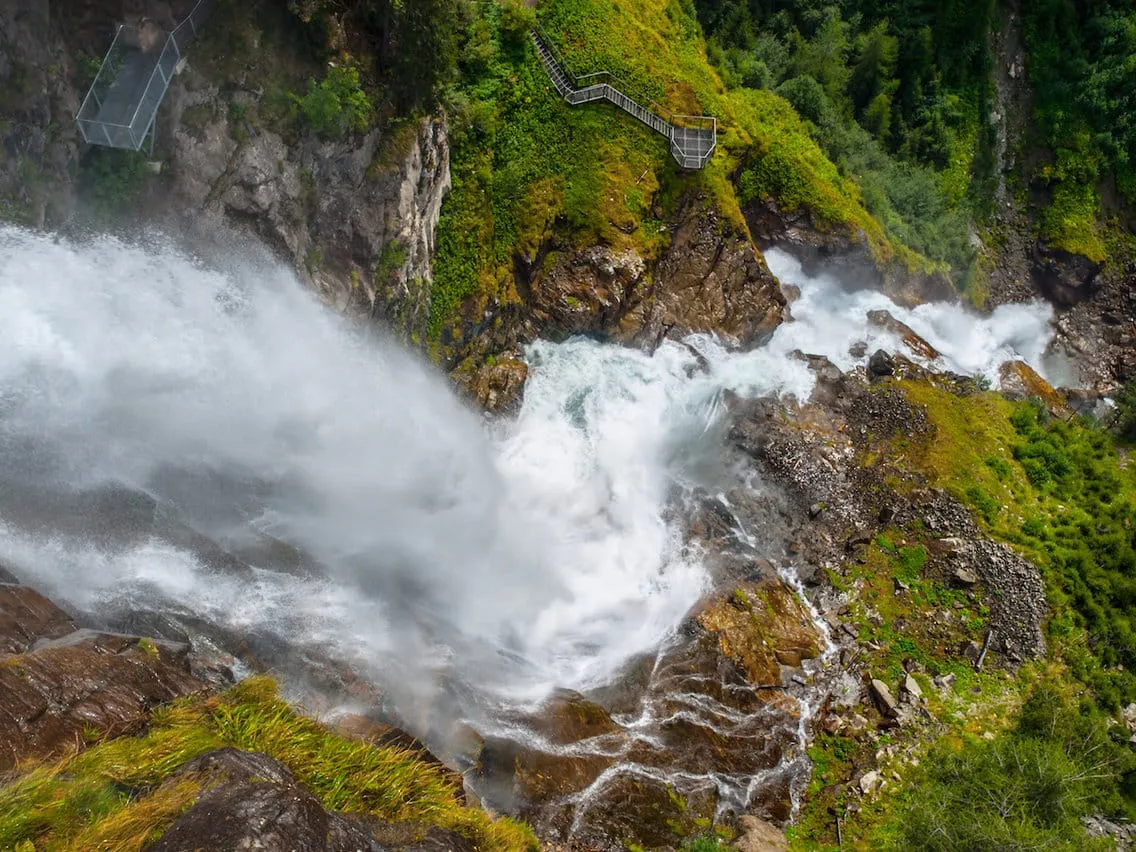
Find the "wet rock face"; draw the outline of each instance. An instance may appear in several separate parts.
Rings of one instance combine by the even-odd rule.
[[[487,805],[521,814],[549,841],[570,843],[579,848],[614,849],[633,843],[649,848],[676,846],[708,820],[734,824],[746,813],[780,824],[787,820],[809,770],[797,736],[809,661],[819,653],[823,640],[798,597],[761,554],[775,547],[764,535],[780,540],[779,503],[747,485],[739,485],[722,498],[702,493],[684,511],[688,536],[704,549],[718,588],[700,604],[660,651],[629,662],[611,683],[586,694],[561,692],[541,706],[486,727],[473,783]],[[738,536],[739,526],[761,531],[761,541]]]
[[[168,131],[171,141],[170,169],[174,187],[171,207],[233,227],[249,227],[282,253],[325,300],[338,309],[380,317],[405,339],[424,337],[429,310],[435,231],[443,199],[450,186],[449,145],[445,121],[427,117],[408,129],[385,136],[376,129],[356,139],[331,142],[308,137],[293,143],[259,123],[238,125],[231,115],[230,98],[215,81],[204,79],[191,65],[188,72],[174,81],[169,94]],[[232,100],[244,110],[257,110],[257,98],[241,91]]]
[[[87,731],[122,733],[141,723],[155,705],[208,689],[208,685],[190,674],[186,648],[125,636],[78,630],[58,639],[42,640],[32,651],[0,658],[0,771],[13,767],[20,759],[46,757],[83,741]],[[27,632],[18,629],[0,637],[9,646],[26,641]],[[59,633],[67,616],[60,614],[43,629]],[[0,587],[2,591],[19,587]]]
[[[593,246],[583,250],[560,253],[541,272],[534,274],[527,287],[526,308],[533,335],[561,339],[577,334],[610,334],[616,331],[632,307],[641,299],[647,268],[647,262],[632,249],[617,251],[605,246]]]
[[[73,632],[76,628],[70,616],[32,588],[18,585],[2,585],[0,589],[0,656],[24,654],[40,639],[56,639]]]
[[[81,144],[74,118],[82,97],[73,84],[75,54],[63,40],[77,22],[56,20],[51,11],[60,5],[37,0],[7,0],[0,9],[0,89],[3,93],[3,121],[0,125],[0,218],[42,227],[66,222],[75,206],[73,176],[77,168]]]
[[[548,840],[569,841],[582,848],[614,849],[635,843],[651,848],[672,845],[723,810],[737,814],[748,808],[768,819],[785,820],[790,812],[790,786],[800,769],[796,738],[799,704],[782,689],[779,669],[772,683],[754,685],[743,667],[722,652],[721,637],[691,622],[667,649],[629,666],[625,677],[590,697],[562,695],[533,712],[511,719],[508,736],[487,736],[480,756],[478,789],[485,792],[486,805],[508,808],[530,821]]]

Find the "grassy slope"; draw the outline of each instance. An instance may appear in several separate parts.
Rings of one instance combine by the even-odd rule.
[[[677,0],[545,0],[538,9],[542,26],[558,43],[574,73],[609,70],[627,83],[631,95],[681,114],[714,114],[720,122],[720,151],[708,168],[694,175],[680,175],[670,158],[664,140],[607,104],[570,108],[554,92],[523,29],[510,31],[497,4],[480,4],[478,21],[463,54],[463,83],[449,98],[456,127],[453,160],[454,188],[442,210],[429,333],[433,342],[461,338],[459,313],[477,319],[491,298],[506,304],[517,301],[513,265],[516,255],[531,258],[553,232],[569,245],[606,244],[634,248],[649,259],[664,245],[661,224],[673,211],[673,203],[685,188],[701,186],[733,225],[745,229],[738,202],[773,195],[785,210],[807,205],[821,227],[838,227],[865,234],[874,252],[884,260],[896,253],[877,222],[864,209],[858,188],[825,157],[789,104],[771,92],[741,89],[727,92],[707,59],[701,32],[691,9]],[[730,177],[745,163],[737,192]]]
[[[1136,700],[1133,618],[1136,607],[1136,472],[1106,433],[1079,419],[1067,423],[1049,420],[1038,405],[1010,402],[995,392],[958,396],[926,382],[906,381],[897,385],[909,400],[926,410],[935,432],[928,440],[890,437],[880,453],[890,468],[911,477],[891,480],[900,491],[926,483],[944,488],[971,508],[987,534],[1012,546],[1038,566],[1045,578],[1050,612],[1047,632],[1051,659],[1023,667],[1012,680],[998,672],[977,672],[957,658],[958,641],[984,633],[986,607],[919,575],[926,533],[920,526],[893,530],[870,545],[861,562],[832,577],[836,587],[855,589],[849,617],[859,630],[872,670],[894,685],[902,658],[914,658],[929,672],[953,673],[958,679],[953,690],[945,694],[926,688],[935,727],[921,748],[940,756],[923,762],[933,768],[942,756],[1004,746],[1020,702],[1041,682],[1043,691],[1060,682],[1092,714]],[[829,808],[841,809],[852,801],[843,791],[852,770],[891,737],[872,743],[822,734],[810,749],[816,768],[808,801],[793,835],[795,849],[835,849],[835,828]],[[850,848],[903,848],[903,810],[923,801],[918,785],[928,780],[907,768],[897,767],[905,777],[900,793],[863,801],[863,811],[846,819],[843,838]],[[958,625],[953,635],[945,635],[932,615],[951,610]],[[912,591],[897,595],[896,579],[904,581]],[[868,607],[883,617],[878,625],[869,617]],[[902,617],[902,632],[891,627]],[[1136,810],[1131,798],[1122,807]]]
[[[411,752],[390,746],[376,747],[336,736],[311,719],[301,716],[277,697],[274,683],[265,678],[252,678],[219,697],[179,701],[155,712],[150,728],[140,736],[111,739],[50,764],[27,767],[0,789],[0,849],[33,850],[139,849],[156,839],[201,793],[198,781],[170,779],[171,774],[188,760],[224,745],[264,753],[281,761],[330,809],[372,815],[387,821],[413,820],[441,826],[470,838],[482,850],[536,849],[536,840],[528,828],[506,819],[494,821],[484,811],[461,806],[459,792],[437,768],[420,760]]]

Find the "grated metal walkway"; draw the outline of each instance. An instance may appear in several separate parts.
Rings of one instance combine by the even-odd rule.
[[[154,120],[181,58],[214,6],[215,0],[199,0],[189,16],[168,34],[159,29],[144,33],[134,26],[120,26],[76,117],[81,133],[88,144],[138,151],[149,137],[152,143]]]
[[[543,65],[556,90],[569,104],[578,105],[602,100],[613,104],[669,140],[671,155],[681,167],[687,169],[702,169],[716,150],[716,118],[709,116],[690,116],[670,115],[666,118],[642,106],[614,85],[618,80],[605,71],[577,78],[569,72],[548,41],[540,32],[533,30],[531,36]]]

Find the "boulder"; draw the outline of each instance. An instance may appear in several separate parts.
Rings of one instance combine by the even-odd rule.
[[[858,781],[858,786],[862,794],[866,796],[870,796],[880,789],[883,779],[878,771],[872,770],[863,774]]]
[[[895,366],[892,358],[885,350],[877,350],[870,358],[868,364],[868,371],[871,377],[884,377],[894,375],[895,371]]]
[[[386,848],[373,838],[364,824],[337,814],[329,814],[314,795],[299,785],[284,786],[266,781],[250,781],[220,785],[203,793],[189,809],[148,849],[152,852],[197,852],[204,849],[231,850],[245,849],[286,850],[293,852],[386,852]]]
[[[1051,416],[1064,420],[1070,419],[1074,412],[1064,397],[1031,367],[1023,361],[1016,360],[1003,363],[999,369],[999,388],[1002,393],[1012,399],[1020,400],[1036,398],[1041,400]]]
[[[868,312],[867,317],[870,323],[896,335],[913,354],[927,361],[933,361],[940,357],[940,353],[928,342],[907,325],[896,318],[887,310],[874,310]]]
[[[978,575],[973,571],[968,568],[962,567],[958,567],[952,572],[951,577],[953,583],[960,586],[975,586],[979,581]]]
[[[158,852],[196,852],[203,849],[227,850],[232,849],[296,850],[300,852],[413,852],[474,852],[471,842],[452,832],[415,823],[384,824],[373,819],[329,812],[283,763],[266,755],[223,747],[187,762],[164,783],[170,785],[190,780],[198,783],[202,791],[191,805],[149,849]]]
[[[911,674],[907,674],[903,680],[902,689],[902,696],[908,697],[917,702],[921,700],[923,696],[922,691],[916,679]]]
[[[870,693],[872,700],[881,714],[890,718],[899,718],[899,705],[888,686],[880,680],[872,679],[870,683]]]
[[[788,852],[789,846],[784,833],[774,825],[753,815],[745,815],[740,818],[739,823],[742,834],[735,842],[734,848],[742,852]]]

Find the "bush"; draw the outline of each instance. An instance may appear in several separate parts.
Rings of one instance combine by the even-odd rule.
[[[146,153],[109,148],[95,148],[90,150],[81,165],[80,184],[83,199],[89,204],[97,216],[110,216],[120,214],[140,199],[148,179],[147,157]]]
[[[928,769],[918,781],[917,793],[907,800],[904,813],[897,822],[900,829],[900,848],[922,852],[945,852],[963,849],[1018,849],[1079,850],[1112,848],[1109,842],[1090,840],[1079,820],[1088,813],[1123,814],[1127,807],[1119,793],[1119,779],[1132,770],[1133,756],[1124,746],[1109,739],[1106,719],[1090,705],[1078,704],[1059,683],[1045,682],[1039,685],[1025,704],[1016,729],[993,740],[968,741],[959,750],[943,750],[924,764]]]
[[[361,87],[358,69],[350,65],[330,67],[326,77],[318,84],[313,80],[309,80],[308,92],[301,97],[295,97],[298,108],[306,124],[319,136],[340,137],[350,132],[365,131],[374,118],[375,110],[370,100]]]
[[[500,31],[505,40],[515,43],[522,42],[536,25],[536,15],[534,11],[519,0],[507,0],[502,4],[500,26]]]

